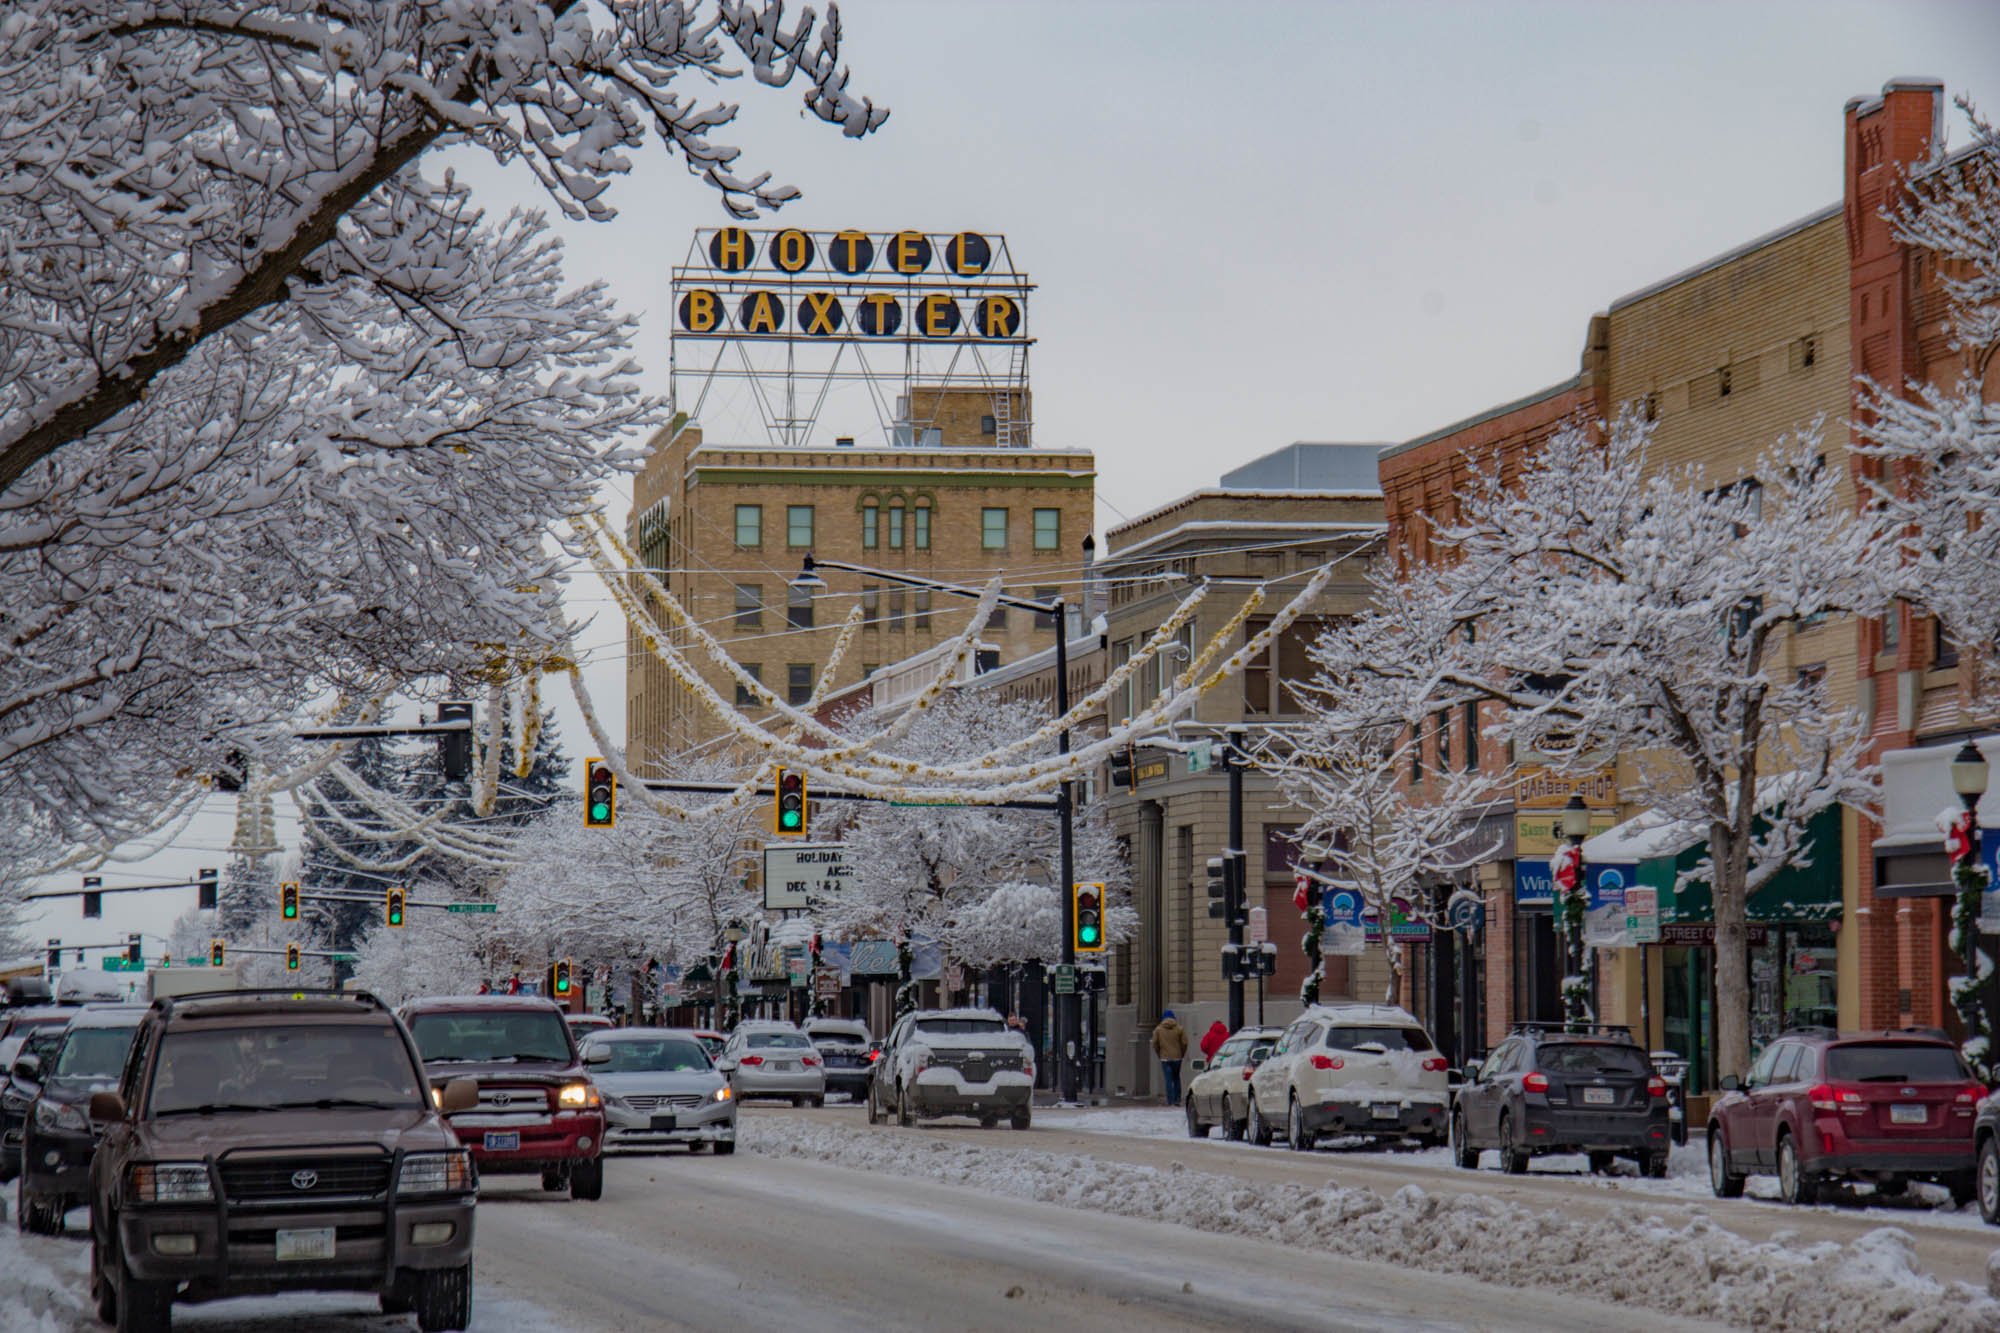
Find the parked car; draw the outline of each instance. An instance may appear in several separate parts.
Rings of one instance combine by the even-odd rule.
[[[1586,1153],[1592,1171],[1604,1172],[1617,1157],[1631,1158],[1647,1176],[1664,1177],[1671,1145],[1667,1085],[1625,1027],[1593,1024],[1578,1032],[1565,1031],[1562,1024],[1521,1024],[1482,1062],[1468,1068],[1453,1109],[1451,1140],[1458,1166],[1476,1170],[1483,1149],[1498,1148],[1506,1173],[1524,1174],[1532,1157],[1560,1153]]]
[[[1246,1132],[1255,1144],[1269,1144],[1276,1126],[1282,1126],[1288,1145],[1297,1150],[1310,1149],[1323,1134],[1397,1138],[1415,1136],[1428,1143],[1443,1142],[1449,1101],[1445,1060],[1422,1025],[1407,1010],[1385,1005],[1342,1004],[1312,1007],[1287,1027],[1251,1077]]]
[[[1956,1047],[1943,1037],[1913,1033],[1841,1034],[1822,1029],[1784,1034],[1767,1046],[1744,1076],[1721,1079],[1723,1094],[1710,1109],[1708,1136],[1711,1187],[1718,1197],[1739,1197],[1748,1174],[1776,1173],[1782,1196],[1791,1203],[1813,1203],[1825,1183],[1839,1179],[1870,1182],[1882,1195],[1901,1195],[1913,1179],[1944,1184],[1961,1207],[1977,1194],[1975,1137],[1978,1109],[1987,1089],[1975,1080]]]
[[[1990,1225],[2000,1226],[2000,1097],[1988,1095],[1979,1102],[1974,1125],[1976,1190],[1981,1216]]]
[[[127,1059],[134,1034],[147,1011],[144,1005],[117,1004],[83,1007],[62,1031],[55,1051],[42,1063],[40,1088],[22,1132],[16,1222],[22,1232],[54,1235],[62,1232],[66,1212],[87,1198],[90,1163],[103,1127],[92,1124],[88,1114],[89,1099],[95,1092],[113,1090]]]
[[[98,1315],[126,1333],[168,1329],[172,1303],[307,1290],[373,1291],[388,1313],[415,1312],[422,1330],[463,1329],[470,1316],[476,1175],[440,1114],[471,1104],[475,1085],[456,1081],[433,1098],[411,1035],[380,1002],[365,993],[295,992],[289,989],[155,1000],[140,1023],[116,1090],[91,1095],[88,1118],[105,1129],[89,1171],[92,1251],[89,1283]]]
[[[992,1009],[922,1010],[902,1016],[890,1031],[873,1071],[866,1104],[871,1125],[893,1114],[901,1125],[913,1125],[917,1119],[951,1115],[974,1116],[988,1129],[1005,1117],[1016,1130],[1030,1127],[1034,1076],[1033,1053],[1026,1039]]]
[[[447,1117],[460,1142],[469,1149],[481,1174],[540,1174],[545,1191],[568,1189],[573,1199],[596,1200],[602,1197],[605,1120],[600,1094],[590,1080],[559,1008],[549,1000],[523,995],[413,999],[400,1010],[422,1054],[427,1075],[434,1087],[465,1078],[477,1084],[477,1103]]]
[[[1195,1060],[1195,1076],[1190,1080],[1184,1097],[1189,1136],[1204,1139],[1213,1126],[1220,1125],[1227,1139],[1240,1140],[1245,1135],[1249,1113],[1249,1083],[1254,1072],[1284,1032],[1278,1027],[1246,1027],[1231,1036],[1216,1050],[1212,1061]]]
[[[39,1005],[9,1009],[0,1014],[0,1069],[10,1069],[30,1033],[38,1028],[63,1028],[76,1014],[80,1007],[73,1005]]]
[[[18,1175],[23,1134],[32,1103],[40,1092],[44,1072],[52,1055],[61,1042],[65,1027],[46,1025],[30,1030],[0,1082],[0,1183],[11,1181]]]
[[[581,1042],[594,1032],[615,1030],[615,1024],[611,1018],[602,1014],[588,1013],[566,1013],[564,1019],[576,1041]]]
[[[827,1093],[843,1093],[858,1101],[866,1097],[874,1060],[874,1045],[867,1025],[858,1019],[816,1018],[806,1022],[805,1032],[824,1062]]]
[[[699,1042],[686,1030],[632,1027],[589,1034],[582,1043],[583,1060],[604,1099],[607,1149],[655,1149],[682,1143],[694,1152],[707,1145],[723,1156],[734,1152],[736,1139],[736,1102],[727,1078],[716,1069]]]
[[[716,1062],[716,1068],[729,1078],[735,1099],[770,1098],[789,1100],[795,1105],[823,1105],[826,1091],[825,1063],[808,1037],[791,1023],[772,1020],[750,1020],[737,1025]]]

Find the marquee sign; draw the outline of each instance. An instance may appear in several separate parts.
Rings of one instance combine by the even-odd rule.
[[[673,270],[675,337],[788,342],[1027,343],[1027,295],[1033,287],[1013,266],[1003,237],[967,231],[957,233],[770,230],[730,227],[698,230],[687,263]]]

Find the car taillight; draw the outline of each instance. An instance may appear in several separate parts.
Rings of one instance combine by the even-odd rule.
[[[1664,1079],[1656,1075],[1649,1078],[1647,1085],[1648,1095],[1652,1098],[1661,1099],[1666,1097],[1668,1092],[1667,1085]]]
[[[1859,1111],[1864,1101],[1862,1093],[1853,1089],[1838,1089],[1830,1085],[1822,1083],[1811,1088],[1807,1094],[1810,1106],[1814,1109],[1830,1111],[1843,1109],[1851,1111]]]
[[[1971,1105],[1976,1106],[1987,1094],[1987,1089],[1983,1084],[1973,1083],[1955,1096],[1955,1102],[1960,1105]]]
[[[1316,1070],[1331,1071],[1344,1069],[1344,1061],[1339,1057],[1334,1057],[1318,1054],[1314,1054],[1310,1059],[1311,1066]]]
[[[764,1062],[764,1058],[757,1055],[745,1055],[739,1060],[739,1064],[750,1066],[761,1066]]]
[[[1433,1056],[1424,1058],[1421,1068],[1426,1072],[1444,1072],[1448,1067],[1448,1062],[1443,1056]]]
[[[1550,1086],[1546,1076],[1539,1073],[1529,1073],[1523,1079],[1522,1085],[1524,1090],[1534,1092],[1546,1092]]]
[[[880,1047],[873,1047],[868,1053],[868,1058],[871,1063],[877,1062],[881,1059],[882,1052]]]
[[[801,1058],[801,1062],[804,1067],[817,1067],[820,1063],[818,1056],[808,1055]]]

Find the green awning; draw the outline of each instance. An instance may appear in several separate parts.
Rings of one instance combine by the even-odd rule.
[[[1788,865],[1749,898],[1748,920],[1767,923],[1820,922],[1838,919],[1842,913],[1842,808],[1835,805],[1815,816],[1808,826],[1810,866]],[[1662,923],[1710,923],[1714,918],[1711,888],[1705,880],[1693,880],[1676,893],[1675,884],[1682,873],[1693,868],[1708,852],[1705,838],[1676,854],[1638,861],[1635,877],[1640,885],[1658,889]]]

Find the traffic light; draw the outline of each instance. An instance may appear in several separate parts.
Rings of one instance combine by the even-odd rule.
[[[803,773],[780,768],[775,771],[776,800],[773,818],[773,831],[776,836],[790,838],[804,838],[808,836],[808,813],[806,779]]]
[[[286,946],[286,968],[290,971],[296,971],[300,969],[301,953],[300,945],[291,943]]]
[[[1109,760],[1111,789],[1129,791],[1134,789],[1133,778],[1134,765],[1132,748],[1128,747],[1112,754]]]
[[[281,917],[287,921],[296,921],[300,915],[300,886],[295,882],[286,882],[281,884]]]
[[[1232,876],[1223,857],[1209,857],[1206,862],[1206,892],[1209,899],[1208,915],[1214,919],[1229,920],[1233,914]]]
[[[1099,881],[1073,884],[1073,914],[1074,948],[1077,953],[1101,953],[1107,948],[1104,918],[1105,885]]]
[[[82,895],[82,916],[87,919],[97,919],[102,917],[102,893],[95,891],[103,884],[100,876],[86,876],[83,880],[84,891]]]
[[[126,962],[134,964],[140,964],[143,958],[141,936],[137,934],[128,934],[125,954]]]
[[[210,957],[210,967],[220,968],[225,965],[225,941],[220,938],[211,939]]]
[[[441,733],[440,738],[440,767],[445,781],[463,781],[470,776],[472,764],[472,734],[469,725],[466,730]],[[437,722],[442,723],[462,720],[470,724],[473,714],[473,705],[467,701],[441,701],[437,707]]]
[[[585,765],[586,780],[585,827],[590,828],[611,828],[615,826],[616,778],[608,764],[601,758],[589,758]]]
[[[218,870],[206,867],[197,873],[198,910],[216,910],[219,902]]]
[[[558,959],[551,964],[549,989],[551,996],[558,998],[567,998],[571,991],[570,962],[566,959]]]
[[[405,889],[398,886],[388,888],[386,892],[386,904],[385,909],[386,925],[391,928],[402,928],[405,923],[404,915],[405,909]]]

